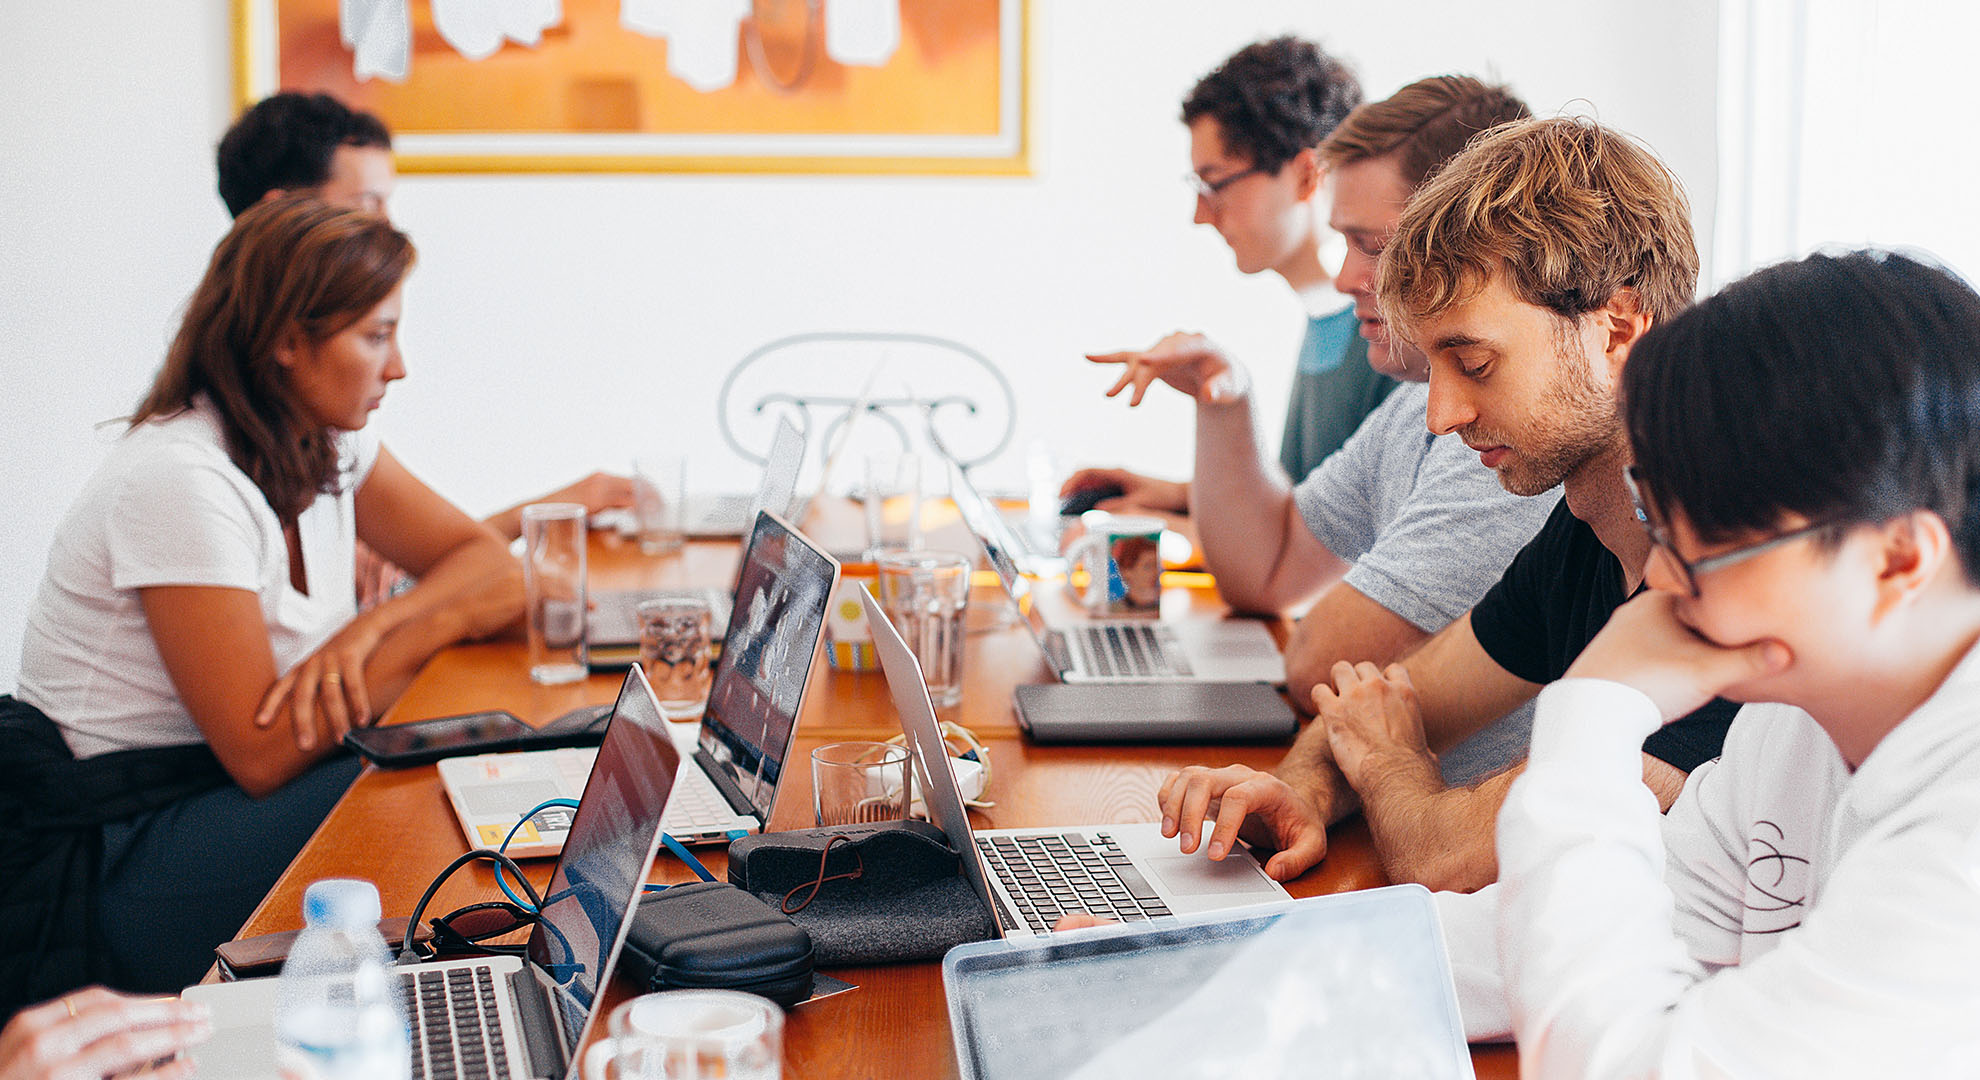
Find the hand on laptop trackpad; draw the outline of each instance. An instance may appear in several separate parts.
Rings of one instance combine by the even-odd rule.
[[[1159,886],[1174,897],[1198,897],[1210,895],[1241,895],[1278,896],[1280,891],[1250,860],[1234,857],[1212,862],[1207,856],[1175,854],[1141,858],[1150,874],[1157,878]]]

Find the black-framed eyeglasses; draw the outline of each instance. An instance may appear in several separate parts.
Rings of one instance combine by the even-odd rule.
[[[1255,166],[1231,174],[1214,181],[1208,181],[1194,172],[1184,174],[1183,181],[1193,192],[1199,198],[1215,204],[1223,191],[1238,181],[1252,175],[1268,173],[1272,171],[1261,167]]]
[[[1832,522],[1818,522],[1790,530],[1761,541],[1693,561],[1687,560],[1677,552],[1669,529],[1652,521],[1648,513],[1646,500],[1642,496],[1637,468],[1633,465],[1624,468],[1623,476],[1635,515],[1645,530],[1654,548],[1669,559],[1680,580],[1692,598],[1701,596],[1698,580],[1699,576],[1746,560],[1834,526]]]

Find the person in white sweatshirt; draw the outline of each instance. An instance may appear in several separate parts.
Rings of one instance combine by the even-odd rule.
[[[1470,1037],[1517,1037],[1525,1076],[1980,1076],[1980,620],[1980,295],[1948,271],[1893,253],[1812,256],[1759,271],[1644,335],[1623,375],[1622,409],[1635,457],[1630,484],[1651,543],[1646,592],[1623,606],[1538,705],[1528,771],[1513,785],[1498,821],[1500,884],[1473,896],[1439,895]],[[1667,817],[1640,781],[1639,746],[1650,731],[1717,694],[1743,702],[1719,760],[1693,771]],[[1414,710],[1405,674],[1364,665],[1330,693],[1321,715],[1352,743],[1355,730],[1407,724]]]

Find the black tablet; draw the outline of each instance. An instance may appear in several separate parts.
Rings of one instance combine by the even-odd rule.
[[[344,743],[361,756],[385,768],[397,768],[433,762],[446,757],[484,753],[600,744],[612,707],[608,704],[579,708],[535,729],[505,710],[495,710],[375,727],[353,729],[345,735]]]

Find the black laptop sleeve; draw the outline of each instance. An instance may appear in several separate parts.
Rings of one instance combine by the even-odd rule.
[[[900,963],[939,959],[951,946],[997,937],[997,929],[986,906],[963,874],[960,857],[940,830],[925,822],[911,820],[852,826],[803,829],[741,837],[730,845],[728,878],[776,909],[793,910],[792,919],[812,936],[818,966]]]

